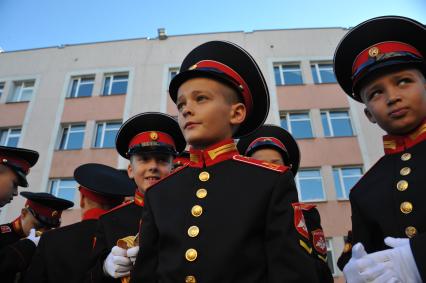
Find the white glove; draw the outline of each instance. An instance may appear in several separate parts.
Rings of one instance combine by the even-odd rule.
[[[130,275],[130,271],[133,266],[131,260],[127,256],[127,251],[117,246],[114,246],[104,262],[103,269],[105,274],[114,278],[118,278]]]
[[[422,281],[410,247],[408,239],[387,237],[385,240],[385,244],[392,248],[374,253],[370,254],[370,255],[375,261],[380,262],[387,263],[387,265],[392,267],[395,271],[398,277],[402,279],[404,283],[421,283]]]
[[[36,246],[38,245],[40,238],[40,236],[36,236],[36,232],[34,228],[33,227],[30,231],[30,232],[26,239],[27,239],[33,242],[35,245]]]
[[[378,283],[401,282],[397,277],[394,271],[390,268],[384,263],[377,262],[371,257],[367,254],[362,244],[358,243],[352,247],[352,257],[348,263],[344,268],[343,272],[348,283],[360,283],[371,282]]]
[[[138,254],[139,250],[139,246],[134,246],[136,247],[129,248],[127,251],[127,256],[131,261],[134,266],[136,259],[136,258]]]

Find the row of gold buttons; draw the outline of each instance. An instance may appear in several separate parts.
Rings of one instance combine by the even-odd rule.
[[[405,201],[401,203],[400,207],[400,211],[405,214],[410,214],[413,210],[413,205],[410,201]],[[408,189],[409,185],[407,181],[405,180],[399,180],[397,184],[397,190],[402,192]],[[414,237],[417,233],[417,229],[413,226],[409,226],[405,228],[405,234],[410,238]],[[408,176],[411,172],[412,171],[410,167],[403,167],[400,171],[400,175],[403,176]],[[401,155],[401,160],[404,161],[409,161],[412,157],[413,156],[409,153],[405,153]]]

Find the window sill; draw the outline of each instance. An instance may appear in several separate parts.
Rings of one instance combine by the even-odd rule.
[[[329,200],[324,199],[320,200],[300,200],[299,198],[299,202],[306,203],[325,203]]]
[[[115,149],[115,147],[91,147],[91,149],[97,150],[102,149]]]
[[[326,82],[322,83],[312,83],[315,85],[330,85],[337,84],[337,82]]]
[[[55,151],[59,152],[62,151],[68,152],[73,151],[79,151],[83,149],[84,148],[81,148],[77,149],[56,149]]]
[[[119,93],[117,94],[100,94],[99,96],[103,97],[116,96],[125,95],[128,93]]]
[[[80,97],[66,97],[67,101],[69,98],[70,100],[79,99],[90,98],[93,96],[84,96]]]
[[[341,198],[339,199],[335,199],[339,202],[349,202],[350,201],[349,198]]]
[[[298,84],[277,84],[274,86],[279,87],[287,87],[291,86],[289,87],[294,86],[304,86],[308,84],[304,83],[300,83]]]
[[[19,104],[28,103],[31,101],[6,101],[5,104]]]
[[[328,139],[332,138],[330,139],[337,138],[344,138],[357,137],[356,135],[353,135],[349,136],[324,136],[324,138]]]

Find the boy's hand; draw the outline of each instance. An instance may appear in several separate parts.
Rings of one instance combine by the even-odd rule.
[[[127,251],[127,256],[131,261],[134,266],[136,259],[136,258],[138,254],[139,250],[139,246],[134,246],[136,247],[129,248]]]
[[[133,266],[132,262],[127,256],[127,251],[117,246],[114,246],[104,262],[103,269],[105,274],[114,278],[118,278],[130,275],[130,271]]]
[[[35,245],[36,246],[38,245],[40,238],[40,236],[37,236],[36,233],[35,229],[33,227],[30,231],[30,232],[26,239],[27,239],[33,242]]]
[[[392,269],[387,267],[385,263],[378,263],[371,257],[367,254],[362,244],[358,243],[353,247],[352,252],[352,257],[348,263],[345,267],[343,271],[346,279],[348,283],[360,283],[371,282],[378,283],[401,282]]]

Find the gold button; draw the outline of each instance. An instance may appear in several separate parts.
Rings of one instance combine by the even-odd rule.
[[[209,180],[210,176],[208,172],[204,171],[199,174],[199,179],[204,182]]]
[[[408,214],[412,212],[413,208],[413,207],[412,203],[408,202],[403,202],[402,204],[401,202],[400,208],[401,212],[405,214]]]
[[[207,190],[203,188],[201,188],[197,190],[196,195],[198,198],[202,199],[206,197],[207,195]]]
[[[189,275],[191,276],[186,276],[185,279],[185,283],[195,283],[197,282],[195,276]]]
[[[199,232],[199,228],[196,226],[193,226],[189,227],[187,232],[189,236],[190,237],[194,237],[198,236]]]
[[[188,249],[185,254],[185,258],[189,261],[191,262],[195,260],[197,258],[197,254],[198,255],[196,250],[191,248],[192,249]]]
[[[409,167],[405,167],[400,170],[400,175],[405,176],[409,175],[411,172],[411,168]]]
[[[409,238],[410,238],[414,237],[417,233],[417,229],[416,228],[412,226],[408,226],[407,228],[406,226],[405,233]]]
[[[397,185],[397,189],[400,191],[405,191],[408,187],[408,182],[404,180],[399,180],[401,181],[398,181]]]
[[[412,156],[411,155],[410,153],[405,153],[401,156],[401,160],[403,161],[407,161],[410,160]]]
[[[198,217],[203,213],[203,209],[200,205],[196,205],[192,207],[191,212],[194,217]]]

